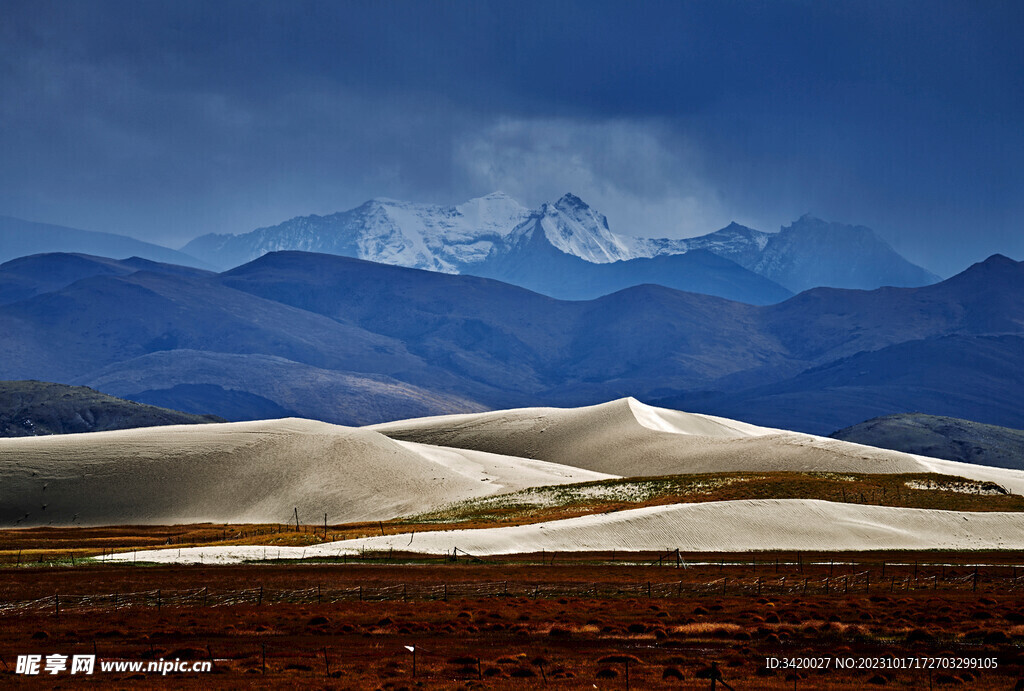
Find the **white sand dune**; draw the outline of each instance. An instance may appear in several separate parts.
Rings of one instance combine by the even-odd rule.
[[[723,418],[652,407],[630,398],[593,406],[567,409],[551,408],[531,408],[431,417],[368,426],[393,438],[526,457],[625,476],[642,476],[718,472],[807,471],[881,473],[947,472],[912,455],[812,435],[756,426]],[[1024,472],[1005,476],[1024,492]],[[973,478],[968,464],[956,464],[957,473]]]
[[[0,439],[0,526],[139,524],[166,524],[200,522],[288,522],[297,508],[302,522],[321,523],[325,512],[331,522],[387,519],[403,514],[434,509],[449,502],[535,486],[605,479],[610,475],[528,459],[396,441],[369,430],[292,418],[272,421],[162,427],[46,437]]]
[[[118,555],[123,560],[195,563],[235,562],[250,559],[319,557],[393,549],[428,554],[451,553],[454,547],[477,556],[534,552],[629,551],[679,550],[701,552],[782,550],[833,551],[952,549],[961,550],[1024,549],[1024,514],[939,511],[838,503],[816,500],[781,499],[777,500],[750,500],[657,506],[514,527],[399,534],[330,543],[303,548],[222,547],[148,551]]]
[[[1003,487],[1013,494],[1024,495],[1024,472],[1018,470],[938,459],[924,456],[913,456],[921,465],[925,472],[931,472],[946,475],[958,476],[980,481],[993,482]]]

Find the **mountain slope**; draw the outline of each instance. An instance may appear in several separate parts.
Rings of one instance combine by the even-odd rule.
[[[385,199],[371,200],[354,209],[326,216],[297,217],[273,227],[261,228],[242,235],[209,235],[198,237],[183,248],[223,269],[229,269],[253,260],[269,252],[293,250],[334,254],[401,266],[454,273],[462,266],[482,260],[498,240],[527,217],[528,211],[513,199],[499,192],[452,207],[411,203]]]
[[[550,396],[555,388],[565,391],[565,403],[599,400],[630,393],[636,385],[647,389],[655,378],[665,385],[710,381],[736,367],[752,366],[772,357],[774,343],[756,333],[756,307],[656,286],[638,286],[594,301],[562,302],[510,285],[471,276],[455,276],[380,265],[339,257],[276,252],[221,276],[225,285],[333,318],[345,320],[402,342],[411,354],[488,389],[477,389],[474,398],[498,406],[522,404],[539,395]],[[721,346],[729,347],[729,364],[719,363]],[[425,380],[406,378],[417,385],[426,385]]]
[[[833,438],[867,445],[961,462],[1024,470],[1024,430],[983,424],[962,419],[914,413],[909,413],[874,418],[832,433]]]
[[[1,368],[7,378],[45,378],[47,372],[63,380],[115,362],[162,350],[191,349],[244,354],[269,351],[292,360],[316,366],[382,373],[409,367],[416,362],[399,343],[355,327],[219,285],[207,278],[138,271],[128,276],[99,276],[83,279],[61,289],[0,308],[0,323],[6,330],[6,337],[0,342]]]
[[[23,220],[7,216],[0,216],[0,262],[28,255],[52,252],[77,253],[117,258],[137,256],[157,262],[200,267],[205,266],[200,260],[188,254],[121,235],[77,229]]]
[[[257,410],[269,401],[283,410],[348,422],[372,422],[412,415],[535,405],[582,405],[629,395],[650,401],[668,399],[674,407],[745,419],[772,426],[826,433],[877,415],[917,411],[1019,427],[1024,320],[1024,265],[997,255],[944,282],[927,287],[860,290],[814,289],[778,304],[761,307],[653,285],[636,286],[589,301],[560,301],[494,280],[397,267],[331,255],[279,251],[221,275],[142,271],[124,275],[98,275],[0,308],[0,378],[32,378],[88,384],[114,394],[171,402],[219,403],[241,416],[236,391],[251,394]]]
[[[717,296],[750,304],[772,304],[791,296],[789,290],[726,259],[703,250],[646,258],[618,259],[609,261],[608,257],[626,255],[619,245],[590,242],[571,253],[565,250],[566,240],[577,241],[582,233],[573,233],[573,226],[565,223],[561,233],[554,233],[548,216],[537,216],[514,230],[502,244],[495,248],[484,262],[465,268],[463,272],[504,281],[560,299],[571,300],[588,300],[641,284],[655,284],[678,290]],[[580,253],[599,258],[601,262],[580,258]],[[602,237],[596,233],[586,236],[591,239]]]
[[[655,399],[656,404],[736,417],[752,423],[823,434],[872,417],[915,411],[951,417],[962,417],[1015,428],[1024,426],[1024,335],[984,336],[956,335],[899,343],[875,351],[859,353],[809,370],[791,378],[737,391],[708,394],[691,393]]]
[[[633,259],[634,255],[627,241],[611,232],[606,217],[593,209],[573,194],[566,194],[553,204],[546,203],[513,231],[505,240],[504,244],[514,249],[516,245],[527,244],[535,237],[543,237],[547,244],[564,254],[577,257],[587,262],[598,264]],[[499,247],[499,252],[507,249]]]
[[[0,437],[14,437],[91,432],[165,425],[198,424],[224,421],[216,416],[199,416],[116,398],[85,387],[76,387],[37,381],[0,381]]]
[[[829,223],[806,215],[768,238],[761,256],[750,268],[796,292],[819,286],[842,288],[872,289],[883,286],[912,287],[927,285],[938,281],[939,277],[909,262],[898,254],[869,228],[838,223]]]
[[[637,252],[651,256],[668,255],[703,249],[724,257],[795,292],[821,286],[870,290],[884,286],[911,287],[929,285],[942,279],[908,261],[896,252],[872,230],[867,227],[828,222],[806,215],[775,233],[767,233],[733,223],[725,228],[703,236],[674,241],[647,239],[637,240]]]
[[[482,410],[484,406],[469,399],[447,392],[442,385],[430,390],[383,375],[324,369],[267,354],[241,354],[178,349],[156,352],[112,364],[72,380],[135,401],[170,406],[193,413],[214,412],[231,421],[266,419],[284,416],[300,416],[336,424],[361,425],[396,418]]]
[[[0,304],[13,303],[65,287],[79,280],[95,276],[122,276],[144,270],[182,275],[202,276],[211,273],[200,269],[156,262],[137,257],[121,260],[115,260],[104,257],[71,253],[46,253],[26,256],[0,264]]]

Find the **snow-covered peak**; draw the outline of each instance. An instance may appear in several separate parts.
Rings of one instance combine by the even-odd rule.
[[[567,194],[554,204],[546,203],[531,218],[532,222],[526,224],[516,232],[531,234],[538,229],[543,233],[552,246],[563,252],[593,263],[606,263],[633,258],[634,254],[629,241],[616,235],[610,231],[606,217],[593,209],[575,195]]]
[[[529,215],[529,210],[504,193],[495,193],[455,206],[422,204],[379,198],[364,205],[358,230],[360,258],[417,268],[456,273],[462,265],[475,263],[487,256],[495,241],[509,232]]]

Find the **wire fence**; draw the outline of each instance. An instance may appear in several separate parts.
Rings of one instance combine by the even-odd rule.
[[[877,571],[866,570],[837,576],[803,577],[790,575],[762,577],[724,577],[708,581],[695,581],[612,583],[606,582],[528,583],[508,581],[462,582],[425,584],[361,585],[341,588],[320,586],[295,589],[272,589],[261,586],[239,589],[198,588],[175,590],[159,589],[98,594],[57,594],[35,599],[0,602],[0,616],[32,612],[51,612],[113,610],[137,608],[255,606],[282,604],[329,604],[346,602],[467,600],[493,598],[675,598],[718,595],[725,596],[800,595],[836,596],[904,591],[984,591],[994,589],[1004,592],[1024,589],[1024,575],[1003,577],[975,571],[965,575],[946,577],[922,574],[881,578]]]

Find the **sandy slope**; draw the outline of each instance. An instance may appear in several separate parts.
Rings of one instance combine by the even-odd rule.
[[[435,508],[448,502],[534,486],[603,479],[608,475],[533,460],[395,441],[373,431],[291,418],[281,420],[193,426],[189,425],[71,435],[0,440],[0,526],[154,523],[166,524],[208,521],[257,522],[287,522],[297,506],[302,522],[320,523],[326,511],[331,522],[384,519]]]
[[[884,473],[927,472],[915,456],[811,435],[761,427],[727,419],[657,408],[629,398],[598,405],[571,409],[533,408],[432,417],[369,426],[393,438],[534,458],[624,476],[743,471],[815,471]]]
[[[771,550],[832,551],[938,549],[1024,549],[1024,513],[972,513],[887,507],[792,499],[788,500],[752,500],[657,506],[521,526],[394,535],[336,542],[304,548],[221,547],[152,551],[121,555],[124,560],[215,563],[264,558],[294,558],[351,554],[364,550],[401,550],[441,554],[457,547],[477,556],[548,551],[629,550],[671,550],[716,552]]]

